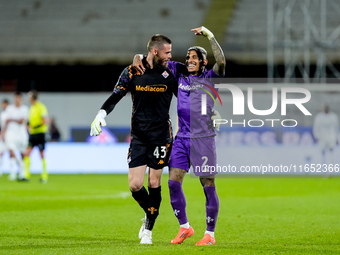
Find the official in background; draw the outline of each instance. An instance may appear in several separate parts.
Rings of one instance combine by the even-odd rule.
[[[42,183],[47,183],[48,179],[48,175],[45,158],[44,152],[45,148],[45,137],[48,130],[48,112],[46,107],[43,103],[38,100],[38,91],[33,90],[28,93],[29,101],[31,105],[29,112],[29,124],[28,122],[29,130],[29,141],[28,146],[25,152],[24,160],[25,166],[25,180],[29,180],[31,176],[30,171],[30,159],[29,157],[33,148],[37,146],[39,150],[42,162],[42,168],[41,179],[40,179]]]

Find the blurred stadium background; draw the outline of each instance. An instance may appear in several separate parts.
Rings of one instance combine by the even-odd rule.
[[[61,133],[61,143],[49,143],[47,152],[48,164],[51,172],[124,172],[128,169],[125,161],[130,123],[131,101],[129,96],[125,97],[108,117],[108,130],[95,141],[89,141],[89,127],[98,109],[111,92],[123,68],[131,62],[135,53],[146,53],[146,43],[153,34],[163,33],[173,40],[173,60],[183,62],[188,47],[197,44],[205,47],[210,55],[209,63],[213,63],[212,54],[205,38],[195,37],[189,29],[203,25],[209,28],[215,35],[225,53],[227,61],[226,76],[232,82],[245,88],[251,84],[254,88],[257,107],[267,109],[272,86],[298,86],[310,89],[313,97],[307,106],[313,116],[321,110],[322,104],[327,103],[340,117],[340,39],[340,3],[336,0],[209,0],[164,1],[150,0],[60,0],[56,1],[48,0],[0,0],[0,100],[7,98],[12,100],[14,91],[26,92],[34,88],[40,92],[40,100],[45,103],[49,111],[49,116],[54,118]],[[286,118],[299,119],[299,126],[286,132],[282,128],[240,129],[222,128],[218,136],[218,144],[231,153],[236,147],[242,150],[252,148],[268,156],[268,146],[279,155],[291,152],[297,157],[294,162],[303,163],[319,160],[319,152],[312,134],[313,117],[301,119],[301,112],[292,109]],[[225,108],[231,107],[230,93],[220,92]],[[176,128],[176,100],[172,101],[171,115]],[[32,171],[40,171],[40,163],[33,160]],[[98,166],[89,162],[95,157],[104,164]],[[254,152],[244,152],[242,158],[230,156],[239,160]],[[28,105],[26,94],[23,101]],[[245,119],[253,117],[246,113]],[[274,150],[284,148],[284,152]],[[111,162],[115,154],[115,163]],[[4,166],[6,172],[6,160]]]

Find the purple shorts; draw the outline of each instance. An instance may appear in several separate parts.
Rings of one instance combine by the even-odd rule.
[[[189,171],[191,165],[196,176],[210,176],[216,174],[216,155],[215,136],[199,138],[184,138],[176,136],[171,153],[169,167],[177,168]]]

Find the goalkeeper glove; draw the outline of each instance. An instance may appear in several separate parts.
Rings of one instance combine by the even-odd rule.
[[[104,118],[105,118],[107,114],[106,111],[101,109],[99,111],[91,125],[90,137],[91,136],[97,136],[102,132],[101,127],[102,126],[106,126],[106,122]]]
[[[221,116],[217,110],[213,109],[213,113],[211,117],[211,119],[214,123],[214,125],[217,131],[221,130],[220,129],[220,123],[219,121],[216,125],[214,121],[215,120],[220,120],[221,118]]]

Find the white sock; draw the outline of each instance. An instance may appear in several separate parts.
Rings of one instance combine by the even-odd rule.
[[[188,229],[190,226],[188,221],[187,223],[180,225],[180,227]]]
[[[16,159],[14,158],[10,158],[10,178],[15,178],[16,174],[15,167]]]
[[[25,172],[24,163],[22,159],[20,160],[18,160],[19,168],[19,178],[21,179],[25,178]]]
[[[214,238],[214,232],[210,231],[205,231],[205,233],[207,233],[212,237]]]

